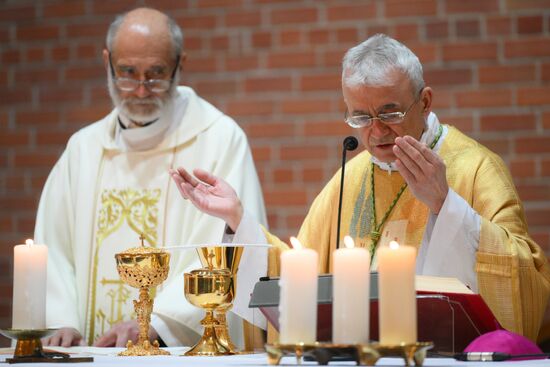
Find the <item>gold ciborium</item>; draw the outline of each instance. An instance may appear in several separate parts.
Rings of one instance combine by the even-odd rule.
[[[149,293],[150,288],[160,285],[167,277],[169,269],[170,254],[159,248],[147,247],[144,246],[144,237],[141,235],[141,247],[131,248],[121,253],[116,254],[117,269],[121,279],[126,283],[131,286],[139,289],[139,301],[133,300],[139,326],[139,334],[137,343],[134,345],[130,339],[127,343],[127,349],[119,354],[121,356],[138,356],[161,355],[169,355],[170,353],[160,349],[157,341],[150,343],[148,336],[152,311],[154,302]]]
[[[185,355],[192,356],[201,355],[210,356],[229,355],[238,353],[230,338],[226,321],[226,312],[231,309],[233,300],[236,295],[236,274],[243,250],[243,247],[205,246],[197,249],[203,268],[184,274],[185,297],[191,304],[205,309],[207,316],[200,322],[204,327],[204,333],[200,340]]]

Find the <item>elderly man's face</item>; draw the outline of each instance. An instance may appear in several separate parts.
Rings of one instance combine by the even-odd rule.
[[[141,81],[153,79],[170,80],[176,66],[176,59],[173,54],[171,44],[167,34],[160,37],[142,25],[134,25],[120,30],[115,40],[113,49],[110,55],[110,61],[116,78],[126,78]],[[177,75],[169,90],[163,92],[156,92],[149,89],[142,83],[133,91],[123,91],[115,85],[110,70],[109,72],[109,91],[114,104],[129,118],[135,122],[146,122],[151,121],[159,117],[167,103],[177,88],[178,80]]]
[[[367,115],[374,117],[384,113],[397,112],[405,112],[409,109],[404,120],[400,124],[389,125],[376,120],[368,127],[359,128],[361,140],[366,149],[379,160],[386,163],[393,162],[396,158],[393,152],[394,141],[397,137],[408,135],[419,139],[425,127],[425,120],[431,100],[431,91],[428,91],[430,101],[426,101],[425,90],[419,95],[417,91],[413,91],[411,84],[405,74],[397,71],[388,74],[388,84],[383,86],[355,86],[351,87],[343,83],[343,93],[349,116]]]

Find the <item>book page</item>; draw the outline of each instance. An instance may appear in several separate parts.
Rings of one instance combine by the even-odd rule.
[[[456,278],[444,277],[440,277],[421,275],[416,275],[415,279],[416,289],[418,291],[449,293],[473,294],[475,293],[459,280]]]

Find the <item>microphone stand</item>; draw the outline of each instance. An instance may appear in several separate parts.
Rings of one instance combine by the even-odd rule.
[[[347,150],[353,151],[357,148],[358,142],[356,138],[352,136],[349,136],[344,139],[343,144],[342,161],[341,168],[342,166],[341,173],[340,190],[339,194],[338,215],[336,242],[336,248],[339,249],[340,231],[341,213],[343,192],[344,180],[345,167],[346,161],[346,154]]]

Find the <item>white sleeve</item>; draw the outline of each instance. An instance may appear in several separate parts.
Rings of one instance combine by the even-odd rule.
[[[73,234],[74,228],[74,208],[71,199],[71,192],[68,151],[66,150],[55,165],[48,177],[41,196],[37,214],[34,238],[36,243],[45,243],[48,247],[46,321],[46,327],[53,328],[71,327],[76,329],[85,337],[85,330],[79,316],[76,277],[76,267],[75,263]]]
[[[191,346],[196,343],[200,336],[196,331],[189,328],[184,324],[174,321],[170,322],[165,316],[153,313],[151,316],[151,325],[155,330],[159,336],[168,347],[187,346]]]
[[[417,274],[457,278],[477,293],[477,279],[475,270],[476,254],[479,243],[481,224],[481,217],[463,198],[451,189],[449,189],[446,199],[438,215],[430,214],[417,260]]]
[[[228,227],[226,225],[226,230],[224,234],[222,242],[238,243],[245,244],[264,244],[268,242],[261,228],[259,221],[251,214],[245,209],[242,217],[236,232],[233,234],[227,232]]]
[[[234,301],[232,311],[239,316],[251,323],[263,329],[267,328],[266,319],[257,308],[249,308],[248,306],[253,289],[259,278],[267,275],[266,273],[268,257],[268,248],[245,248],[242,255],[237,274],[237,296]],[[259,223],[248,211],[244,210],[243,215],[235,234],[231,235],[226,231],[223,238],[223,242],[229,242],[237,244],[265,244],[267,241]]]

